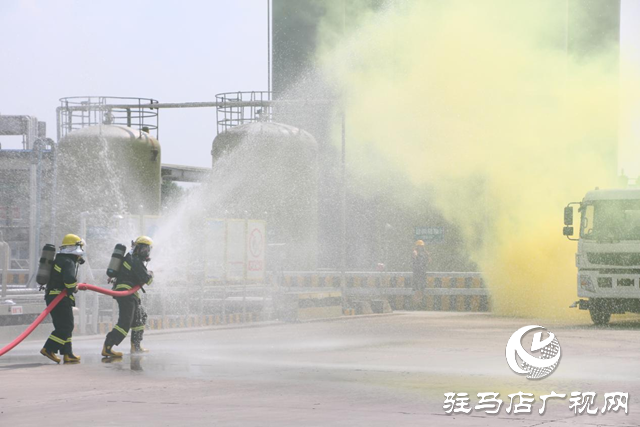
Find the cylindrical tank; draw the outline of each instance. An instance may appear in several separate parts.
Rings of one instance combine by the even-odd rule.
[[[115,247],[110,261],[106,271],[107,276],[113,278],[117,276],[119,272],[124,258],[126,254],[126,246],[122,244],[118,243]]]
[[[112,224],[114,216],[126,213],[133,214],[155,215],[160,213],[161,181],[161,152],[159,142],[145,132],[124,126],[108,125],[100,125],[83,128],[69,133],[59,143],[57,158],[57,189],[54,199],[56,204],[57,232],[60,236],[66,233],[81,233],[81,219],[84,214],[87,219],[87,234],[100,234],[107,231]],[[81,236],[87,240],[89,252],[93,252],[91,236]],[[113,242],[108,242],[108,247],[104,250],[109,251]]]
[[[40,260],[36,278],[36,282],[40,285],[47,285],[50,278],[51,271],[55,257],[56,251],[56,247],[51,244],[46,244],[43,248]]]
[[[318,147],[314,138],[307,132],[288,125],[270,122],[255,122],[234,127],[218,135],[213,142],[212,149],[214,187],[217,195],[210,213],[219,217],[259,219],[266,219],[268,252],[267,267],[275,269],[295,269],[304,270],[315,269],[317,259],[317,179],[318,175],[317,162]]]

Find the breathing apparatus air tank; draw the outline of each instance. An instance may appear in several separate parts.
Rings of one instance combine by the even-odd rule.
[[[116,244],[109,263],[107,270],[107,275],[112,278],[117,276],[120,270],[124,257],[126,253],[126,246],[122,244]]]
[[[43,248],[41,256],[39,261],[39,265],[36,278],[36,281],[38,284],[43,286],[47,284],[50,278],[52,268],[56,252],[55,246],[51,244],[46,244]]]

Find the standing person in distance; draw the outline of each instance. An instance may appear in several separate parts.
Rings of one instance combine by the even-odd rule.
[[[52,318],[54,329],[40,352],[44,356],[57,363],[61,361],[56,353],[63,355],[64,363],[80,363],[80,357],[75,355],[72,350],[72,333],[74,326],[73,308],[75,304],[75,298],[73,294],[77,291],[77,275],[78,265],[84,263],[85,243],[83,239],[74,234],[67,234],[63,239],[60,249],[54,260],[50,278],[46,285],[45,298],[47,306],[66,288],[67,294],[50,313]]]
[[[148,352],[141,345],[147,317],[146,311],[142,308],[139,291],[134,294],[123,297],[115,297],[119,307],[119,318],[112,331],[107,334],[102,351],[103,357],[121,358],[123,353],[114,351],[112,347],[120,344],[126,337],[131,329],[131,354]],[[149,256],[154,242],[147,236],[139,236],[132,244],[132,249],[124,258],[114,281],[113,290],[120,291],[130,290],[137,285],[150,285],[153,279],[153,272],[147,270],[146,264],[150,260]]]
[[[426,288],[426,282],[427,270],[430,259],[429,258],[429,254],[426,250],[425,244],[423,240],[416,240],[412,255],[413,267],[413,277],[412,284],[414,289],[422,291]]]

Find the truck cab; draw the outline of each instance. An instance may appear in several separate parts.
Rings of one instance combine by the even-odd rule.
[[[640,313],[640,189],[615,189],[597,190],[587,192],[581,202],[570,203],[565,209],[564,215],[565,225],[563,234],[571,240],[578,240],[578,249],[576,254],[577,280],[577,293],[580,300],[571,306],[585,310],[589,310],[592,321],[599,326],[609,323],[611,314],[622,314],[628,312]],[[574,208],[577,204],[580,221],[576,231],[573,224]]]

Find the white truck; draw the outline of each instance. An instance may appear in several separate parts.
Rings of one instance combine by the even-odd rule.
[[[588,191],[582,201],[570,203],[564,210],[564,225],[563,233],[569,240],[578,240],[578,250],[576,254],[576,266],[578,270],[577,288],[579,300],[571,306],[584,310],[589,310],[592,321],[597,325],[604,325],[608,323],[612,314],[622,314],[628,312],[640,313],[640,189],[614,189],[602,190]],[[580,220],[578,238],[574,238],[574,208],[579,205]]]

